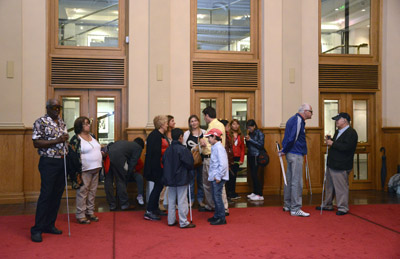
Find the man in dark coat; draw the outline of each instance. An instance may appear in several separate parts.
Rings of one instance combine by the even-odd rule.
[[[194,161],[191,152],[182,144],[183,140],[183,131],[177,127],[171,131],[171,135],[173,140],[170,146],[166,150],[162,159],[164,167],[163,178],[163,183],[170,188],[168,188],[168,225],[172,226],[177,224],[175,209],[176,200],[178,204],[179,224],[181,228],[192,228],[196,226],[188,222],[187,218],[188,210],[188,201],[187,197],[188,185],[192,179],[192,177],[189,172],[194,168]]]
[[[350,126],[350,115],[346,113],[340,113],[332,118],[336,122],[337,131],[336,129],[333,139],[328,135],[325,137],[327,145],[329,146],[326,173],[326,183],[325,198],[322,204],[324,210],[333,211],[333,197],[335,197],[338,210],[335,214],[340,216],[348,213],[349,209],[348,203],[349,185],[348,180],[349,174],[352,170],[353,166],[354,155],[358,140],[357,132]],[[321,210],[320,205],[315,209]]]
[[[117,194],[122,210],[126,210],[133,209],[133,207],[129,205],[127,190],[126,188],[128,172],[132,172],[136,165],[141,155],[142,151],[144,147],[144,141],[140,138],[136,138],[133,142],[131,141],[122,140],[118,141],[111,145],[108,152],[110,161],[110,168],[108,173],[105,179],[105,189],[107,201],[112,211],[117,209],[116,199],[115,199],[113,186],[114,176],[116,181]],[[128,165],[128,171],[124,167],[126,162]]]

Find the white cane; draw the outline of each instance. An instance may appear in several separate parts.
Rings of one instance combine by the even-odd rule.
[[[278,142],[276,142],[277,149],[279,158],[280,159],[280,163],[282,171],[284,181],[285,185],[286,186],[287,186],[286,175],[285,176],[285,171],[283,163],[282,157],[283,156],[279,155],[280,147]]]
[[[70,228],[70,224],[69,209],[68,192],[67,177],[66,160],[66,142],[64,142],[64,164],[65,180],[66,197],[67,205],[67,210],[68,226],[68,235],[71,236]]]
[[[328,155],[328,144],[327,147],[326,154],[325,169],[324,175],[323,186],[322,193],[321,208],[321,212],[320,214],[322,215],[323,208],[324,194],[324,188],[326,180],[327,163]]]
[[[191,200],[190,184],[190,182],[188,186],[189,190],[189,209],[190,219],[190,223],[192,223],[192,215]]]
[[[308,178],[309,185],[310,191],[310,195],[312,195],[312,189],[310,175],[308,163],[308,158],[306,154],[305,158],[306,156],[306,179]]]

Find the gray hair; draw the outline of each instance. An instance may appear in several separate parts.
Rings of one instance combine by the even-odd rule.
[[[310,110],[310,105],[306,103],[304,103],[299,107],[298,112],[299,113],[304,113],[305,110]]]
[[[50,98],[52,99],[48,99],[46,103],[46,107],[51,106],[54,102],[58,102],[58,99]]]

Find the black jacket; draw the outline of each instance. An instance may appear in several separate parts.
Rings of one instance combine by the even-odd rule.
[[[194,162],[193,157],[190,151],[177,140],[173,140],[170,146],[168,147],[163,156],[163,166],[164,164],[163,181],[164,185],[174,187],[187,185],[192,179],[191,175],[188,172],[194,168]]]
[[[356,148],[358,140],[358,134],[353,128],[349,127],[346,131],[344,131],[340,137],[336,141],[336,137],[338,134],[338,130],[335,131],[335,134],[332,140],[334,141],[328,152],[328,158],[327,163],[328,167],[337,170],[351,170],[353,167],[354,155]]]
[[[118,167],[124,167],[125,162],[129,163],[128,164],[128,172],[132,172],[136,165],[141,155],[142,151],[142,147],[138,144],[137,143],[132,141],[120,140],[121,141],[117,141],[111,145],[108,152],[110,160],[110,163],[117,166]]]
[[[160,131],[156,129],[151,132],[147,138],[146,143],[146,150],[144,168],[144,176],[146,180],[156,182],[160,181],[162,179],[163,169],[161,166],[162,140],[165,136],[159,132]]]

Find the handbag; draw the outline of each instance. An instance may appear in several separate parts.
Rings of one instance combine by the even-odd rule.
[[[196,168],[202,165],[202,159],[199,149],[198,145],[197,147],[196,147],[191,150],[192,156],[193,154],[194,164],[194,168]]]
[[[262,166],[263,167],[267,166],[269,162],[269,156],[266,150],[264,149],[266,148],[262,148],[259,152],[259,154],[257,158],[257,161],[258,165]]]

